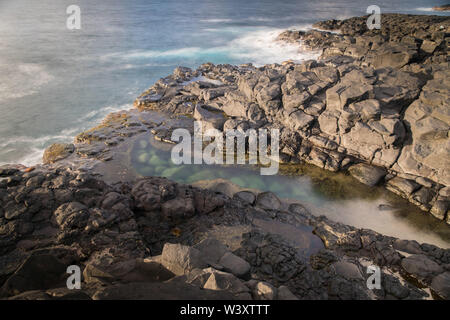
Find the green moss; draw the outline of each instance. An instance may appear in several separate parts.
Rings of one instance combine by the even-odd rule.
[[[140,153],[137,158],[137,161],[141,163],[147,163],[148,159],[149,161],[150,155],[148,153],[142,152],[144,153]]]
[[[163,166],[167,164],[167,162],[156,155],[152,155],[150,158],[150,161],[149,159],[148,164],[155,167],[159,166]]]

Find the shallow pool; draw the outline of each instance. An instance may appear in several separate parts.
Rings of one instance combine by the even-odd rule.
[[[274,192],[281,198],[302,203],[315,215],[324,215],[333,220],[358,227],[371,229],[386,235],[434,244],[446,248],[450,248],[450,227],[398,196],[381,187],[369,187],[360,183],[346,173],[333,173],[307,164],[291,165],[280,165],[279,174],[271,176],[262,176],[258,167],[247,165],[176,165],[172,163],[170,156],[172,145],[155,140],[151,133],[144,133],[130,139],[128,143],[120,146],[115,153],[114,160],[101,165],[96,169],[112,182],[130,180],[140,176],[163,176],[180,183],[191,184],[219,179],[228,181],[237,189],[248,189]]]

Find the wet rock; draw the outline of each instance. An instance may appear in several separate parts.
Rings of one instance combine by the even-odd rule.
[[[402,268],[407,272],[411,274],[421,280],[430,280],[435,275],[442,273],[444,270],[437,263],[430,259],[426,256],[422,254],[415,254],[410,256],[403,259],[401,263]]]
[[[380,180],[386,175],[386,171],[382,168],[370,166],[364,163],[360,163],[352,166],[348,169],[351,175],[356,178],[360,182],[369,186],[374,186],[379,183]]]
[[[431,209],[431,214],[440,220],[444,220],[446,217],[449,218],[448,211],[450,207],[450,201],[444,200],[437,200]]]
[[[274,193],[270,192],[264,192],[257,195],[256,201],[255,205],[264,209],[276,210],[280,209],[281,205],[281,201],[279,199]]]
[[[393,246],[395,249],[411,254],[422,254],[423,252],[421,248],[419,243],[417,241],[409,240],[402,240],[398,239],[394,241]]]
[[[418,184],[411,180],[405,179],[398,177],[396,177],[388,181],[387,185],[386,185],[389,190],[393,192],[404,196],[408,196],[410,195],[420,187]]]
[[[252,192],[248,191],[241,191],[236,193],[235,193],[233,197],[239,199],[245,203],[247,203],[253,205],[253,202],[254,204],[256,198],[254,194]]]
[[[290,212],[298,215],[305,218],[309,218],[311,217],[311,213],[301,204],[297,203],[293,203],[289,205],[288,209]]]
[[[433,278],[432,282],[431,283],[431,289],[444,299],[448,300],[450,297],[450,272],[445,272]]]

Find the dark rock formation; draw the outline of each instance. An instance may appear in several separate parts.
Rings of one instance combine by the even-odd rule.
[[[435,297],[448,298],[448,266],[450,262],[450,252],[431,245],[387,237],[369,230],[359,229],[333,222],[323,217],[314,217],[300,204],[287,204],[265,192],[254,196],[257,200],[255,205],[238,195],[231,198],[225,195],[178,184],[162,178],[144,178],[131,183],[107,184],[99,177],[80,169],[40,167],[28,174],[10,167],[3,167],[3,174],[15,179],[15,184],[0,187],[0,203],[7,204],[8,214],[0,216],[0,281],[2,298],[11,299],[312,299],[381,299],[394,297],[398,299],[419,299],[429,297],[425,291],[399,278],[398,272],[419,282],[421,287],[430,287]],[[264,228],[264,221],[295,227],[308,226],[323,243],[325,248],[311,248],[307,251],[299,251],[288,238]],[[367,266],[371,264],[381,266],[382,290],[369,290],[366,284]],[[83,275],[80,289],[69,290],[64,286],[67,278],[66,268],[71,265],[80,266]],[[232,234],[219,240],[211,236],[210,231],[219,228],[241,230],[242,240],[237,248],[231,249]],[[177,206],[176,220],[163,209],[176,198],[185,204],[188,200],[192,206]],[[195,194],[215,204],[206,210],[203,202],[194,202]],[[177,233],[169,232],[175,227],[182,231]]]

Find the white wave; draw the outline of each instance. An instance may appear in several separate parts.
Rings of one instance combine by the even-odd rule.
[[[31,166],[42,163],[42,157],[45,150],[45,148],[39,148],[33,147],[29,153],[25,156],[21,158],[17,161],[17,163],[22,164],[26,166]]]
[[[93,121],[96,120],[103,119],[107,114],[124,110],[128,110],[132,108],[132,104],[127,104],[123,105],[111,105],[103,107],[99,109],[93,110],[80,118],[78,121],[79,122]]]
[[[247,33],[247,34],[232,41],[228,46],[230,49],[230,55],[241,60],[251,62],[257,65],[262,65],[272,63],[280,63],[287,60],[292,60],[296,62],[299,62],[310,59],[316,59],[319,55],[319,53],[310,51],[302,50],[299,44],[292,44],[276,41],[277,36],[285,29],[272,29],[270,30],[261,30]]]
[[[72,129],[68,129],[62,130],[60,134],[50,135],[43,136],[39,137],[19,136],[10,138],[0,144],[0,148],[13,147],[18,144],[43,145],[50,141],[62,140],[66,140],[69,138],[73,137],[75,132],[76,132],[77,128]]]
[[[149,63],[147,64],[128,64],[120,65],[114,68],[111,68],[111,70],[127,70],[140,68],[147,67],[157,67],[172,66],[169,64],[153,63]]]
[[[434,11],[432,7],[419,7],[417,8],[416,8],[413,10],[425,12],[430,12]]]
[[[239,60],[241,64],[250,62],[257,66],[274,63],[280,63],[287,60],[292,60],[296,62],[300,62],[309,59],[317,59],[320,53],[303,50],[299,44],[289,44],[276,41],[277,36],[286,29],[258,28],[252,28],[229,42],[225,45],[208,48],[191,47],[162,51],[151,50],[145,51],[135,51],[109,54],[103,58],[136,59],[174,58],[197,58],[214,62],[215,56],[226,57],[235,60]],[[309,25],[291,26],[289,29],[307,30],[312,27]]]
[[[39,137],[23,136],[18,136],[10,138],[0,144],[0,149],[2,154],[11,153],[15,151],[25,150],[29,150],[26,154],[17,158],[13,162],[29,166],[34,165],[41,162],[43,153],[48,146],[53,143],[67,143],[73,140],[76,134],[80,133],[87,128],[93,126],[107,115],[107,114],[132,108],[132,104],[126,104],[124,105],[116,105],[106,106],[97,110],[93,110],[80,118],[75,122],[81,124],[69,129],[64,129],[59,133],[52,135],[47,135]],[[0,162],[0,165],[8,163],[6,162]]]
[[[190,56],[194,56],[199,53],[202,49],[198,47],[187,47],[185,48],[177,49],[161,51],[155,50],[148,50],[146,51],[142,50],[125,53],[112,54],[105,56],[106,58],[111,57],[117,57],[125,59],[130,59],[153,58],[167,57]]]
[[[20,136],[11,138],[0,144],[2,154],[13,153],[22,153],[26,150],[25,154],[21,155],[9,162],[18,163],[29,166],[41,163],[43,153],[48,146],[52,143],[61,142],[68,142],[72,140],[74,135],[77,133],[77,128],[72,129],[67,129],[63,130],[58,134],[38,137]],[[8,163],[8,162],[0,162],[0,165]]]
[[[227,22],[231,22],[234,20],[227,18],[216,18],[214,19],[203,19],[199,21],[201,22],[216,23]]]
[[[0,74],[7,75],[0,83],[0,102],[10,99],[21,98],[38,92],[38,89],[55,78],[46,70],[45,66],[32,63],[24,63],[17,65],[13,63],[0,62]]]
[[[276,17],[272,18],[266,17],[253,16],[249,16],[249,17],[237,19],[223,18],[218,18],[204,19],[200,20],[200,22],[213,23],[225,23],[234,22],[238,23],[253,22],[266,22],[281,21],[285,21],[298,19],[298,17],[296,16]]]

